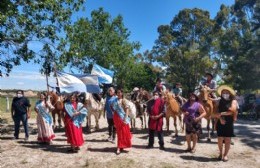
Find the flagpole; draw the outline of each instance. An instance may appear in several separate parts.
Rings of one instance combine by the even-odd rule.
[[[54,63],[54,74],[56,78],[56,84],[59,89],[60,89],[59,84],[59,82],[57,76],[57,72],[56,63]],[[57,93],[57,89],[56,87],[56,91]],[[60,91],[59,90],[59,92],[60,92]]]

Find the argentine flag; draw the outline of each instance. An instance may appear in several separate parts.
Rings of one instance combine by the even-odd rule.
[[[80,79],[85,85],[87,89],[87,92],[92,93],[100,93],[101,91],[99,84],[98,77],[97,75],[83,74],[71,74],[74,76]]]
[[[57,77],[60,89],[60,92],[63,93],[72,93],[77,91],[78,92],[87,92],[86,85],[78,78],[70,74],[62,72],[57,72]]]
[[[92,75],[97,75],[98,77],[99,83],[107,84],[111,84],[113,79],[114,73],[114,71],[109,70],[96,64],[94,64],[94,65],[91,72]]]

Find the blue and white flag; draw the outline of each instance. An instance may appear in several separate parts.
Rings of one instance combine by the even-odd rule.
[[[57,72],[57,77],[60,89],[60,92],[63,93],[72,93],[77,91],[78,92],[87,92],[86,85],[78,78],[70,74],[62,72]]]
[[[96,64],[94,64],[94,65],[91,72],[92,75],[97,75],[98,77],[99,83],[107,84],[111,84],[113,79],[114,73],[114,71],[109,70]]]
[[[74,76],[78,78],[86,85],[87,91],[87,92],[92,93],[100,93],[101,91],[99,84],[98,76],[97,75],[83,74],[71,74]]]

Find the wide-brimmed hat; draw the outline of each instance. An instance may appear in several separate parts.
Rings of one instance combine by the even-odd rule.
[[[139,89],[140,88],[136,87],[132,90],[135,91],[139,91]]]
[[[205,74],[211,76],[211,78],[214,78],[213,74],[208,72]]]
[[[236,95],[235,91],[230,87],[226,85],[221,85],[223,86],[218,87],[217,92],[220,96],[222,94],[220,93],[224,90],[228,90],[234,97]]]

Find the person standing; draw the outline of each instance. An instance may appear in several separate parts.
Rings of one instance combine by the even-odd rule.
[[[218,109],[218,113],[214,116],[218,119],[217,124],[218,148],[219,146],[219,155],[218,160],[228,161],[228,153],[230,148],[231,142],[231,137],[234,137],[234,123],[233,125],[234,119],[234,115],[236,115],[237,109],[237,102],[235,98],[235,91],[230,87],[225,85],[221,85],[217,90],[217,93],[222,96],[221,97],[219,101]],[[225,147],[224,154],[223,151],[223,142],[224,140]]]
[[[84,141],[82,131],[82,124],[88,112],[84,105],[80,102],[78,101],[77,97],[77,93],[72,93],[69,97],[69,98],[64,104],[64,111],[65,115],[64,119],[65,127],[66,131],[67,141],[71,146],[69,150],[68,148],[68,152],[77,153],[80,148],[84,143]]]
[[[11,110],[11,115],[13,119],[15,126],[14,140],[15,139],[19,139],[20,122],[22,121],[24,128],[25,134],[25,138],[26,142],[29,138],[28,125],[28,120],[30,117],[30,109],[31,105],[28,99],[28,98],[25,97],[24,94],[23,90],[18,90],[16,94],[17,94],[16,97],[13,98]]]
[[[132,140],[132,135],[130,131],[130,127],[129,125],[130,121],[129,114],[129,105],[128,105],[126,100],[123,95],[123,90],[121,89],[117,89],[116,92],[118,99],[114,101],[111,105],[111,108],[114,112],[113,119],[116,130],[117,136],[117,154],[121,154],[119,153],[125,148],[130,148],[132,147],[131,138]]]
[[[106,113],[107,118],[108,128],[109,134],[108,141],[113,142],[114,142],[116,133],[116,128],[114,126],[113,116],[113,112],[111,108],[111,104],[115,101],[116,98],[115,93],[115,89],[112,87],[111,86],[108,90],[108,94],[106,98],[105,108],[104,109]]]
[[[40,100],[37,101],[34,110],[35,108],[35,110],[37,114],[37,119],[38,135],[38,139],[37,139],[39,143],[44,143],[51,144],[53,139],[55,136],[52,126],[52,119],[49,113],[50,111],[54,109],[54,108],[51,104],[47,98],[47,97],[46,93],[42,92],[40,94]]]
[[[165,107],[163,99],[159,96],[159,92],[158,91],[154,91],[153,94],[153,99],[148,102],[147,107],[147,112],[149,116],[148,126],[149,132],[149,139],[148,146],[145,148],[153,148],[154,142],[154,135],[156,131],[159,139],[160,150],[165,150],[164,144],[163,133],[162,126],[163,128],[163,116],[165,116]]]
[[[182,110],[184,114],[184,119],[186,131],[186,139],[188,147],[187,147],[186,151],[188,152],[195,153],[196,149],[196,145],[198,140],[198,135],[197,135],[201,129],[201,120],[206,114],[206,112],[203,106],[198,102],[199,100],[198,96],[194,93],[190,93],[189,100],[183,105]],[[191,147],[191,140],[193,141],[193,145]]]

